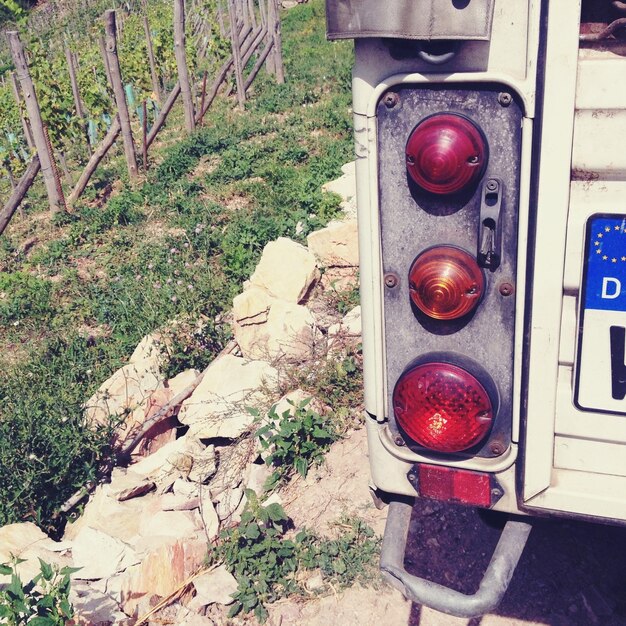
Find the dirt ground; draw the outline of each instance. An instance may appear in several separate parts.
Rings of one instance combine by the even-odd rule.
[[[537,521],[507,593],[500,607],[492,614],[470,620],[450,616],[407,602],[400,593],[384,585],[365,589],[358,587],[303,603],[289,600],[272,605],[268,625],[327,626],[331,624],[362,626],[626,626],[626,529],[585,523]],[[454,507],[425,499],[413,515],[406,564],[408,571],[448,583],[467,594],[473,592],[477,586],[499,535],[497,516],[481,517],[473,509]],[[285,508],[298,527],[303,523],[321,533],[342,514],[357,514],[382,534],[387,510],[378,511],[373,505],[367,488],[369,471],[364,428],[335,445],[328,456],[326,465],[312,472],[305,481],[297,481],[282,495]]]

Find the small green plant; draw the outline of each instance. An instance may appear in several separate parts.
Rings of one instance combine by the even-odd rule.
[[[254,491],[246,489],[247,506],[242,514],[239,526],[224,530],[220,533],[220,543],[211,549],[208,557],[211,562],[223,561],[230,572],[238,579],[238,591],[233,595],[235,601],[230,610],[229,618],[241,612],[253,612],[258,619],[263,622],[268,618],[265,604],[270,603],[299,590],[295,576],[298,566],[298,547],[295,541],[282,538],[289,520],[282,507],[276,503],[263,507]]]
[[[341,531],[335,539],[319,539],[310,534],[301,540],[301,563],[303,567],[309,569],[318,568],[322,571],[325,581],[343,587],[359,582],[365,584],[373,580],[376,575],[376,565],[379,557],[380,547],[380,542],[373,529],[358,518],[343,518],[335,524]]]
[[[271,452],[265,458],[266,464],[275,468],[273,473],[265,484],[265,489],[269,491],[292,475],[294,471],[305,477],[312,465],[321,463],[325,453],[332,442],[338,439],[338,433],[328,418],[319,414],[309,406],[312,398],[308,398],[297,404],[290,402],[291,408],[278,415],[275,404],[268,413],[269,422],[256,431],[255,436],[259,438],[262,448]],[[258,416],[258,412],[253,410],[252,413]]]
[[[358,284],[346,289],[338,289],[334,281],[331,285],[331,290],[330,303],[340,314],[344,315],[360,304],[360,294]]]
[[[253,612],[259,621],[264,622],[268,616],[266,605],[288,595],[304,593],[299,581],[306,570],[321,569],[325,586],[346,587],[357,581],[366,585],[376,578],[376,563],[378,559],[380,541],[371,528],[358,519],[342,519],[337,525],[340,531],[335,538],[320,538],[305,529],[299,532],[292,538],[284,537],[290,521],[283,508],[277,502],[264,507],[255,492],[246,490],[247,503],[239,526],[223,530],[220,534],[219,543],[210,549],[209,558],[210,563],[223,562],[227,569],[237,578],[238,588],[233,595],[235,600],[228,617],[233,617],[241,612]]]
[[[67,567],[60,569],[47,563],[40,559],[40,573],[36,575],[34,579],[27,583],[23,583],[17,572],[17,567],[23,560],[14,557],[10,563],[0,565],[0,574],[11,576],[11,582],[0,591],[0,620],[9,626],[21,626],[25,624],[36,626],[63,626],[74,616],[73,608],[69,601],[70,583],[70,574],[80,569]]]

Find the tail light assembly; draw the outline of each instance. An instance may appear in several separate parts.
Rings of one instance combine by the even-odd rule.
[[[503,86],[491,85],[420,88],[404,85],[394,89],[393,97],[383,97],[377,109],[379,153],[379,200],[384,274],[398,279],[383,282],[388,420],[396,445],[413,450],[421,464],[430,458],[443,465],[449,459],[486,459],[501,456],[510,446],[513,404],[514,290],[517,250],[517,212],[522,111],[513,98],[501,98]],[[475,485],[477,505],[491,505],[490,484],[477,476],[452,473],[435,482],[456,498],[465,485]],[[421,478],[422,485],[429,485],[435,470]]]

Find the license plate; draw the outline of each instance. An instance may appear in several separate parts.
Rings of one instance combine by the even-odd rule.
[[[582,287],[580,297],[579,331],[574,400],[579,409],[585,410],[626,414],[626,215],[608,214],[595,214],[588,219],[586,232]]]

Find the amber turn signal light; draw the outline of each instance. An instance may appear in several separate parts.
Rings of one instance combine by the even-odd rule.
[[[483,273],[476,261],[468,252],[453,246],[438,246],[422,252],[412,263],[409,273],[409,287],[411,299],[417,308],[429,317],[440,320],[449,320],[461,318],[475,309],[483,294],[485,286],[485,281]]]

